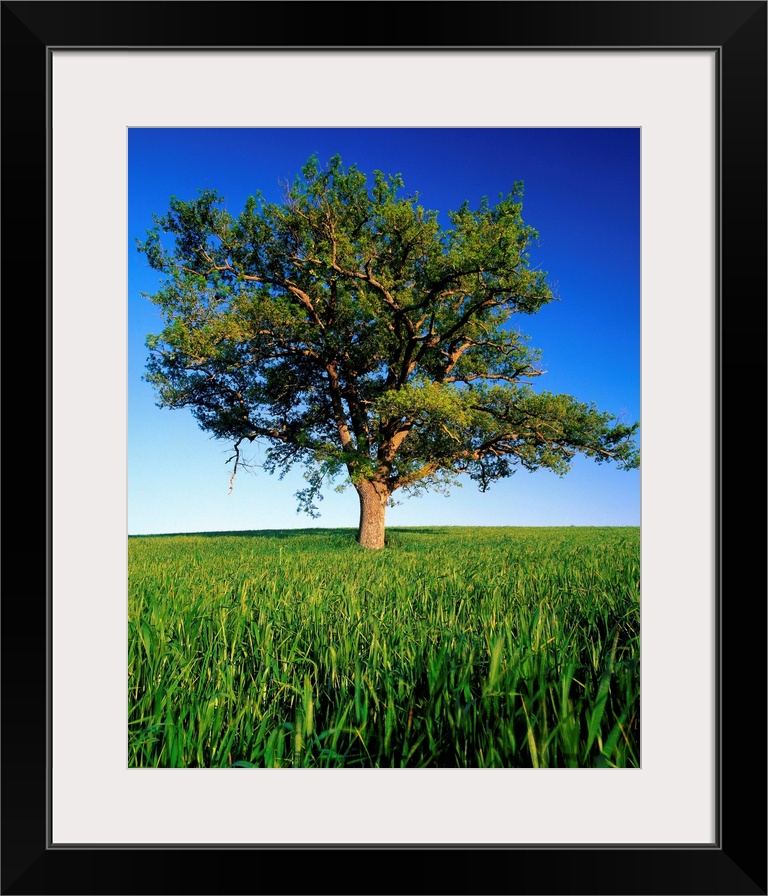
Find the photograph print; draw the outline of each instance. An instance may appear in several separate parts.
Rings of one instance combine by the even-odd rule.
[[[128,132],[128,768],[640,768],[640,128],[130,128]]]

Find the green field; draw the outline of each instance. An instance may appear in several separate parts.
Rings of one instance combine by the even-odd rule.
[[[640,767],[640,527],[496,528],[390,528],[385,551],[369,551],[356,544],[353,530],[321,529],[129,537],[128,732],[130,767],[540,767]]]

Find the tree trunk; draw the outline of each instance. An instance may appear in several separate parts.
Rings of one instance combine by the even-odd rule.
[[[363,480],[355,486],[358,493],[360,504],[360,516],[357,540],[364,547],[375,549],[382,549],[385,545],[385,521],[386,507],[390,494],[385,486],[370,480]]]

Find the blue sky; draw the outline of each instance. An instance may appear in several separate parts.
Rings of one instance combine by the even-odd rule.
[[[584,129],[429,129],[162,128],[129,130],[128,227],[128,528],[129,534],[357,526],[358,498],[351,488],[341,494],[328,487],[317,520],[296,512],[295,492],[305,484],[298,469],[284,478],[241,471],[229,493],[231,447],[202,431],[188,410],[158,409],[152,388],[142,380],[147,354],[145,338],[163,327],[156,309],[142,293],[154,293],[161,283],[135,245],[152,225],[152,213],[164,214],[171,196],[192,200],[201,189],[215,189],[225,197],[228,211],[238,215],[248,197],[260,190],[268,201],[280,200],[280,181],[292,180],[312,153],[324,164],[335,153],[370,175],[375,169],[402,174],[407,193],[418,192],[421,205],[445,213],[467,200],[474,208],[485,195],[493,203],[517,181],[524,181],[523,219],[540,232],[540,245],[531,252],[532,262],[544,269],[559,300],[517,323],[535,347],[542,349],[545,374],[534,383],[538,389],[569,393],[629,422],[640,420],[640,130],[632,128]],[[451,525],[640,525],[640,474],[579,458],[563,478],[546,471],[518,472],[481,495],[470,479],[449,494],[408,498],[388,512],[388,526]]]

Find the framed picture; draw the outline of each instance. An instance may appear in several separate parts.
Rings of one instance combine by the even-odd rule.
[[[30,328],[28,301],[14,301],[18,271],[36,271],[34,298],[45,311],[45,376],[35,394],[45,394],[45,518],[34,598],[4,600],[3,803],[3,893],[238,892],[259,866],[258,891],[326,892],[758,894],[766,892],[765,738],[761,735],[765,702],[765,600],[744,601],[742,579],[764,548],[741,513],[738,554],[724,551],[726,487],[752,462],[727,450],[754,414],[754,387],[723,385],[734,370],[752,375],[765,347],[766,4],[762,2],[453,3],[422,40],[416,12],[433,19],[436,7],[425,4],[143,4],[5,2],[3,6],[5,219],[6,334],[16,343]],[[640,769],[290,769],[234,777],[225,769],[130,769],[125,755],[127,272],[128,135],[132,128],[367,128],[640,128],[642,153],[642,472],[643,746]],[[247,30],[290,14],[290,38],[241,42]],[[352,8],[364,35],[408,31],[404,39],[338,43]],[[24,382],[5,391],[10,420],[28,419],[31,392]],[[751,310],[747,325],[734,323],[739,298]],[[315,852],[333,856],[321,875]],[[26,532],[17,555],[29,556]]]

